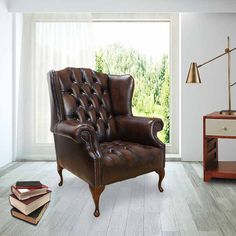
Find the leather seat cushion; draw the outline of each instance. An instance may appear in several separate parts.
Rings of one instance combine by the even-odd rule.
[[[130,178],[153,171],[157,170],[162,164],[164,160],[163,150],[158,148],[146,145],[143,145],[135,143],[117,140],[110,142],[105,142],[100,144],[102,155],[103,153],[102,164],[102,184],[108,184]]]

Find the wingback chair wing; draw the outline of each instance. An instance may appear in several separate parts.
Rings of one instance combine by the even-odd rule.
[[[60,176],[60,180],[59,187],[63,184],[62,170],[65,168],[88,183],[90,188],[95,205],[95,210],[94,214],[97,218],[100,214],[99,209],[99,198],[106,185],[138,176],[149,172],[156,171],[159,175],[158,189],[162,192],[161,183],[164,177],[165,157],[165,146],[157,137],[157,132],[162,130],[163,126],[162,120],[158,118],[146,118],[132,116],[131,103],[134,87],[134,81],[131,75],[109,75],[101,73],[85,68],[68,68],[58,71],[50,71],[48,75],[51,109],[51,130],[54,135],[55,145],[57,160],[57,169]]]

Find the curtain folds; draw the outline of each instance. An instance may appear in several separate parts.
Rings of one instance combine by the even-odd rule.
[[[51,160],[55,159],[53,143],[53,137],[50,131],[50,113],[47,80],[47,72],[50,70],[59,70],[68,67],[85,67],[94,68],[95,60],[95,56],[94,47],[92,41],[92,36],[91,23],[88,21],[89,15],[71,15],[61,14],[58,16],[55,14],[25,14],[23,20],[22,45],[22,50],[21,63],[18,92],[19,96],[18,101],[18,108],[16,150],[17,159],[46,160]]]

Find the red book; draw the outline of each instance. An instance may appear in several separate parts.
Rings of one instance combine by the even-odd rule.
[[[48,188],[48,186],[46,185],[41,185],[40,187],[28,186],[20,186],[12,185],[17,189],[37,189],[46,188],[44,187]]]
[[[12,187],[11,185],[11,192],[20,200],[25,200],[30,198],[33,197],[47,193],[48,187],[45,185],[44,184],[42,188],[35,189],[29,188],[15,188],[17,187],[13,185]]]

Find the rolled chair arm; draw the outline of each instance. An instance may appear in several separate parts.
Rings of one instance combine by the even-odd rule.
[[[59,122],[56,126],[54,130],[54,133],[62,136],[67,137],[80,144],[85,144],[88,151],[93,158],[101,158],[102,156],[99,145],[96,133],[94,127],[88,124],[79,124],[78,121],[74,120],[64,120],[66,121]]]
[[[156,133],[162,130],[164,125],[163,121],[159,118],[133,117],[135,116],[118,116],[116,117],[118,132],[119,130],[119,136],[124,140],[132,142],[136,142],[141,144],[155,146],[160,148],[164,148],[165,146],[158,138]]]

